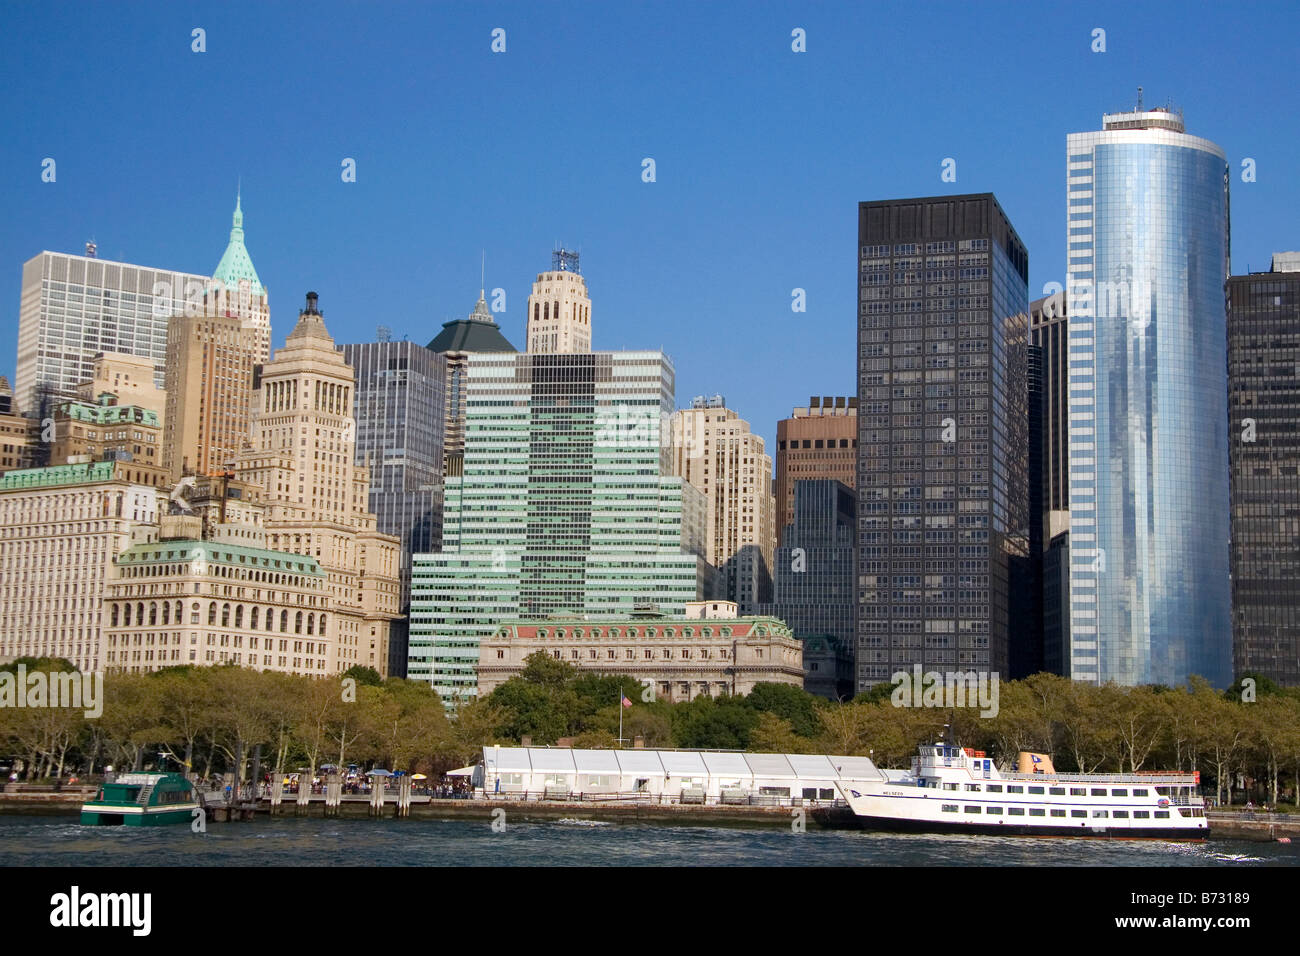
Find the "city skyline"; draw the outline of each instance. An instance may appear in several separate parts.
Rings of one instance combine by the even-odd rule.
[[[508,340],[522,349],[527,291],[555,245],[577,248],[599,314],[593,349],[664,348],[678,366],[678,396],[723,392],[772,448],[777,422],[810,394],[847,393],[854,374],[849,354],[824,348],[826,340],[848,342],[854,305],[844,248],[854,202],[898,196],[995,191],[1031,251],[1030,296],[1065,278],[1063,155],[1068,132],[1096,127],[1102,113],[1132,108],[1141,84],[1151,105],[1172,97],[1227,154],[1233,181],[1234,275],[1266,269],[1270,253],[1293,246],[1285,213],[1300,195],[1296,182],[1280,174],[1297,134],[1282,123],[1263,128],[1243,106],[1267,91],[1279,115],[1289,114],[1284,36],[1297,14],[1284,6],[1260,12],[1274,30],[1209,10],[1172,19],[1162,10],[1102,6],[1086,12],[1031,11],[1003,27],[997,42],[1047,56],[1059,70],[1042,71],[1013,103],[984,102],[990,70],[966,39],[987,16],[954,6],[923,22],[932,47],[952,53],[949,71],[902,87],[895,78],[911,47],[882,44],[872,65],[861,64],[852,37],[880,35],[870,11],[783,11],[761,6],[743,23],[721,11],[698,11],[681,31],[638,31],[635,13],[592,8],[592,59],[580,68],[548,54],[567,29],[538,10],[392,10],[411,35],[436,37],[440,57],[427,68],[410,45],[391,50],[392,69],[365,70],[395,26],[362,24],[345,40],[328,25],[259,9],[259,32],[231,43],[213,7],[164,17],[144,31],[134,17],[84,12],[40,45],[23,41],[49,27],[39,13],[16,8],[7,36],[18,79],[0,97],[33,117],[1,160],[13,222],[30,224],[0,237],[0,252],[14,265],[47,250],[75,254],[95,238],[100,258],[208,275],[221,255],[233,195],[241,178],[248,250],[273,298],[274,347],[284,342],[301,289],[320,290],[337,342],[369,341],[380,323],[412,341],[428,341],[472,299],[486,252],[488,289],[506,289],[506,310],[494,314]],[[207,108],[248,131],[230,151],[158,140],[156,119],[126,119],[122,132],[104,129],[92,166],[80,152],[88,117],[79,101],[64,111],[29,109],[70,95],[89,36],[121,37],[139,61],[163,64],[169,86],[159,90],[149,69],[109,81],[128,100],[145,84],[162,111]],[[578,88],[577,119],[604,128],[579,151],[517,148],[552,132],[559,88]],[[429,124],[375,123],[407,114],[418,106],[396,71],[445,84],[449,100],[484,104],[478,111],[433,107]],[[673,74],[694,59],[734,77],[699,104],[680,95],[698,76]],[[10,310],[2,347],[12,357],[20,270],[12,264],[0,279]],[[393,274],[414,277],[419,305],[392,304],[386,285]],[[267,107],[254,96],[269,83],[284,92],[275,102],[287,121],[259,129]],[[782,336],[783,350],[720,348],[739,332],[752,342]],[[1197,65],[1208,56],[1252,63],[1252,70],[1209,73]],[[538,91],[520,86],[542,61],[554,82]],[[919,13],[894,10],[898,30],[920,29]],[[207,53],[190,52],[190,29],[207,29]],[[490,53],[491,29],[507,29],[507,52]],[[340,182],[342,158],[357,159],[357,183]],[[790,51],[793,28],[807,30],[807,53]],[[56,182],[40,182],[44,157],[58,161]],[[657,182],[640,181],[644,157],[656,159]],[[1092,29],[1106,29],[1107,52],[1092,53]],[[807,313],[790,311],[795,288],[807,292]],[[956,183],[940,180],[944,158],[956,159]],[[1241,182],[1245,158],[1258,162],[1257,182]],[[1158,24],[1166,43],[1133,42]],[[334,56],[344,41],[360,47],[351,57]],[[295,80],[309,57],[311,82]]]

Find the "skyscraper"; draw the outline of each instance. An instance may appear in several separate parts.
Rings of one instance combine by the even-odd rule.
[[[383,341],[342,346],[343,358],[355,371],[356,463],[370,463],[369,510],[375,513],[378,531],[400,538],[400,605],[402,616],[409,612],[411,555],[439,550],[441,540],[446,358],[414,342]],[[392,676],[405,676],[407,652],[406,617],[391,622],[388,671]]]
[[[1045,405],[1043,409],[1044,480],[1049,514],[1048,539],[1069,529],[1069,422],[1068,325],[1066,302],[1063,292],[1030,302],[1031,341],[1042,349],[1041,381]]]
[[[1232,506],[1232,604],[1235,671],[1260,674],[1286,686],[1300,686],[1300,411],[1297,400],[1297,366],[1300,361],[1300,253],[1275,254],[1270,272],[1236,276],[1229,279],[1228,367],[1230,406],[1229,440]]]
[[[173,483],[184,473],[204,475],[225,472],[248,440],[254,373],[259,345],[255,330],[239,317],[206,310],[200,314],[184,314],[171,317],[167,332],[163,465]]]
[[[774,502],[771,487],[772,462],[761,436],[751,433],[749,423],[725,405],[725,399],[720,396],[694,398],[689,409],[676,410],[671,419],[672,473],[683,477],[703,494],[706,502],[705,560],[717,570],[714,596],[737,602],[742,614],[752,614],[757,604],[771,601],[771,571],[775,547]]]
[[[703,558],[704,497],[682,478],[671,476],[665,423],[673,408],[674,372],[670,359],[659,351],[578,354],[474,353],[468,357],[464,473],[446,478],[442,553],[414,556],[408,678],[428,680],[445,699],[476,694],[478,642],[507,620],[539,620],[555,615],[620,616],[650,603],[671,614],[682,614],[686,602],[700,598],[708,570]]]
[[[538,274],[528,301],[526,342],[528,353],[585,353],[592,350],[591,303],[585,281],[580,272],[578,253],[560,249],[553,253],[551,271]]]
[[[1009,619],[1011,558],[1027,554],[1028,337],[1027,252],[992,193],[860,203],[859,212],[858,426],[858,597],[857,632],[858,690],[889,680],[893,672],[919,664],[941,670],[1007,672],[1013,627]]]
[[[267,290],[262,285],[245,246],[241,197],[237,192],[237,202],[228,244],[208,286],[205,311],[239,319],[250,336],[253,352],[253,364],[264,364],[270,360],[271,330]]]
[[[1070,677],[1091,682],[1182,684],[1195,673],[1222,687],[1231,679],[1225,280],[1228,272],[1228,169],[1223,151],[1211,141],[1185,134],[1182,115],[1161,109],[1104,115],[1103,130],[1068,135],[1068,300],[1070,408]]]
[[[441,332],[426,346],[429,350],[442,356],[445,365],[444,378],[444,439],[442,472],[447,475],[459,475],[463,466],[467,367],[469,355],[479,352],[516,352],[495,322],[481,290],[477,303],[467,318],[444,323]]]
[[[855,589],[854,583],[856,494],[852,487],[833,479],[801,479],[793,483],[793,519],[784,530],[780,547],[776,549],[773,577],[773,601],[760,605],[756,613],[782,619],[801,641],[827,637],[834,646],[829,657],[834,661],[834,647],[841,648],[850,659],[854,640]],[[837,686],[836,673],[815,673],[808,671],[806,689],[829,697],[852,696],[855,679],[850,671],[844,686]],[[805,668],[812,663],[805,654]]]
[[[811,396],[808,406],[794,408],[791,417],[777,421],[777,437],[775,490],[776,500],[776,531],[779,543],[784,530],[794,519],[794,486],[798,480],[835,479],[854,489],[856,485],[857,463],[857,396]]]
[[[327,330],[314,293],[309,293],[298,322],[273,360],[262,368],[254,403],[249,445],[236,457],[236,478],[257,487],[265,506],[266,548],[314,557],[326,575],[331,612],[331,660],[339,673],[354,665],[371,666],[382,674],[387,672],[389,622],[400,613],[399,539],[380,532],[369,506],[369,465],[355,463],[354,375]]]
[[[15,410],[30,414],[41,412],[41,390],[49,391],[56,401],[75,397],[78,384],[93,378],[95,355],[106,352],[124,353],[150,360],[154,370],[154,385],[162,389],[169,317],[184,313],[186,301],[200,302],[210,281],[208,277],[103,260],[90,256],[79,256],[45,251],[24,263],[23,271],[15,384]]]

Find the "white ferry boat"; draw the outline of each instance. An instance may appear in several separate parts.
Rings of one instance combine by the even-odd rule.
[[[909,771],[880,769],[881,779],[840,786],[841,792],[861,825],[869,829],[908,832],[1128,838],[1204,839],[1208,831],[1202,800],[1198,795],[1199,773],[1153,772],[1130,774],[1056,774],[1044,755],[1021,753],[1018,773],[1002,773],[985,753],[944,743],[922,746]]]

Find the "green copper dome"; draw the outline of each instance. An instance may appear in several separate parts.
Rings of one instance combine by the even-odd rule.
[[[252,295],[261,295],[264,291],[244,243],[243,217],[238,192],[229,243],[213,275],[214,279],[221,281],[227,289],[238,289],[240,281],[248,280]]]

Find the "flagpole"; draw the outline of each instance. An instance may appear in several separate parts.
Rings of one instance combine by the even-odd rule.
[[[622,734],[623,730],[623,703],[624,695],[620,686],[618,693],[618,710],[620,719],[620,723],[618,741],[621,747],[623,740]]]

